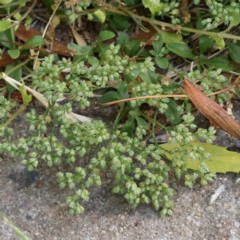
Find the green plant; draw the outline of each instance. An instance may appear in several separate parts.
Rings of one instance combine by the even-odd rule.
[[[129,1],[101,4],[97,2],[80,1],[75,5],[67,1],[62,9],[70,23],[80,16],[86,15],[94,21],[102,23],[97,39],[91,46],[80,47],[73,43],[68,44],[68,49],[76,51],[72,61],[52,55],[44,58],[36,71],[31,73],[32,82],[31,86],[44,95],[46,110],[44,114],[38,115],[34,109],[26,114],[26,120],[29,125],[29,136],[13,141],[13,129],[8,126],[10,122],[7,117],[8,112],[14,111],[14,106],[3,97],[0,98],[1,116],[0,135],[5,136],[0,145],[0,152],[7,152],[12,156],[20,158],[29,171],[37,167],[40,161],[44,161],[50,167],[61,164],[66,158],[67,164],[77,164],[73,172],[59,172],[56,177],[61,188],[69,187],[74,193],[66,199],[72,214],[81,213],[84,209],[78,200],[88,201],[91,185],[101,185],[102,172],[111,172],[113,176],[112,192],[122,194],[133,208],[140,203],[152,204],[161,216],[172,213],[171,209],[172,205],[171,198],[173,191],[167,182],[169,174],[173,172],[177,178],[184,178],[185,185],[191,187],[198,178],[203,185],[212,180],[214,175],[210,173],[204,161],[210,157],[202,147],[192,143],[196,138],[211,143],[214,138],[215,131],[213,127],[206,129],[197,129],[192,112],[192,106],[188,99],[176,99],[181,95],[181,82],[184,77],[196,84],[199,82],[205,94],[211,94],[227,86],[227,80],[221,73],[233,69],[229,66],[223,68],[229,61],[228,57],[209,58],[204,55],[215,43],[220,49],[225,47],[224,37],[239,40],[239,37],[222,32],[203,30],[204,19],[209,19],[198,8],[197,0],[194,6],[199,29],[183,26],[175,27],[173,23],[181,23],[181,19],[177,17],[179,3],[175,1],[144,1]],[[71,112],[73,103],[77,102],[80,109],[90,107],[89,99],[100,89],[105,91],[99,101],[101,105],[116,100],[119,108],[115,119],[112,124],[106,124],[100,120],[80,123],[70,120],[67,114]],[[140,21],[146,21],[156,29],[156,33],[144,42],[140,39],[131,40],[126,32],[130,26],[126,20],[130,20],[143,29],[147,29]],[[169,55],[194,62],[194,69],[185,72],[173,67]],[[157,128],[164,129],[174,147],[167,149],[158,145],[155,134]],[[170,68],[178,78],[174,81],[167,79],[156,73],[156,66],[165,69]],[[220,6],[215,13],[208,0],[206,6],[212,19],[211,24],[217,27],[220,22],[212,17],[218,17]],[[192,33],[201,34],[200,38],[194,46],[183,36]],[[90,153],[95,148],[97,153],[86,163],[76,163],[76,160]],[[229,94],[222,92],[217,94],[217,99],[221,104],[229,100]],[[197,169],[190,170],[186,160],[189,158],[199,163]],[[21,91],[25,107],[30,100],[24,85]],[[236,59],[233,48],[238,50],[238,45],[227,44],[232,60]],[[223,21],[233,21],[232,11],[227,11]],[[171,23],[159,21],[153,18],[159,15],[164,19],[171,18]],[[222,1],[229,7],[240,7],[234,2]],[[174,33],[164,32],[159,26],[174,29]],[[66,98],[68,103],[58,104],[58,99]],[[139,9],[144,10],[146,16],[137,15]],[[64,73],[64,81],[59,81],[59,76]],[[151,50],[146,46],[151,40],[152,44]],[[149,144],[148,139],[153,138],[153,144]],[[65,7],[73,6],[72,11]],[[132,98],[129,102],[123,99]],[[113,31],[113,26],[119,31]],[[6,75],[1,75],[6,81]],[[147,111],[142,110],[145,105]],[[137,9],[134,13],[133,8]]]

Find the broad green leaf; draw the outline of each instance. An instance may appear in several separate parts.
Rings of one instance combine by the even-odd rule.
[[[99,65],[99,61],[96,57],[92,56],[89,56],[88,59],[88,63],[94,67]]]
[[[104,23],[106,19],[106,13],[100,9],[97,9],[97,10],[93,12],[93,13],[101,23]]]
[[[44,5],[48,10],[48,11],[52,12],[52,5],[54,4],[54,0],[44,0],[42,1]]]
[[[227,45],[231,59],[234,61],[238,63],[240,63],[240,46],[235,43],[229,43],[225,44]]]
[[[215,173],[238,172],[236,173],[240,172],[240,153],[229,151],[222,147],[205,143],[197,142],[192,142],[190,143],[194,146],[200,146],[204,148],[206,152],[207,152],[211,154],[211,158],[209,160],[205,160],[205,164],[206,164],[210,172]],[[197,161],[192,161],[189,157],[186,161],[187,167],[190,169],[197,170],[199,166],[199,162]],[[179,147],[179,145],[177,144],[165,143],[167,144],[162,144],[159,146],[167,150],[172,150]],[[170,159],[171,161],[171,156],[168,156]],[[191,151],[191,148],[189,148],[189,151]]]
[[[125,74],[124,79],[124,81],[128,82],[126,83],[131,83],[135,81],[136,78],[139,74],[139,72],[136,68],[135,70],[128,74]]]
[[[232,71],[234,68],[228,65],[229,64],[229,60],[223,57],[217,57],[210,59],[206,59],[202,61],[211,66],[212,66],[217,69],[220,68],[224,71]]]
[[[177,55],[183,58],[188,58],[194,60],[195,58],[187,44],[183,43],[172,42],[167,44],[166,43],[166,47],[171,51]]]
[[[148,72],[142,73],[144,72],[140,72],[139,75],[141,79],[145,82],[150,84],[152,82],[150,76],[149,78]]]
[[[26,90],[24,82],[19,89],[20,92],[23,100],[23,103],[26,107],[32,100],[32,95],[29,95]]]
[[[89,56],[92,49],[91,46],[85,46],[81,47],[74,43],[69,43],[67,46],[69,50],[75,51],[75,55],[78,56],[86,57]]]
[[[111,27],[114,29],[121,31],[123,31],[129,28],[130,23],[129,21],[129,17],[127,16],[117,14],[113,14],[112,18],[110,18],[109,22]]]
[[[173,99],[169,99],[171,100],[169,101],[167,111],[166,109],[165,114],[168,119],[171,123],[175,125],[179,123],[181,119],[181,116],[179,111],[178,110],[178,106],[174,100]]]
[[[149,127],[148,123],[145,121],[145,119],[138,117],[136,119],[138,126],[140,126],[144,128],[144,129],[148,129]]]
[[[194,28],[193,25],[193,23],[192,22],[188,22],[184,24],[183,23],[182,27],[190,28]],[[190,35],[191,33],[187,31],[181,30],[181,35],[186,36]],[[179,33],[178,35],[180,35]]]
[[[148,70],[147,73],[151,82],[152,83],[157,84],[159,82],[158,77],[155,71]]]
[[[214,40],[205,35],[201,35],[199,39],[199,45],[200,53],[203,53],[210,49],[213,45],[214,44]]]
[[[235,93],[239,98],[240,96],[240,87],[236,87],[235,89]]]
[[[134,56],[139,52],[140,48],[140,46],[141,40],[133,40],[129,42],[128,42],[125,48],[124,48],[126,55],[130,56],[130,57]]]
[[[5,47],[9,49],[14,49],[15,46],[14,41],[14,37],[11,32],[13,30],[11,29],[7,29],[7,30],[0,32],[0,44]]]
[[[139,2],[138,0],[124,0],[123,3],[124,1],[124,5],[125,3],[127,7],[131,7],[136,5],[140,3]]]
[[[154,14],[158,12],[162,9],[163,5],[160,1],[161,0],[156,1],[150,0],[142,0],[142,2],[145,8],[149,8],[150,12],[151,10],[152,15],[156,15]]]
[[[68,43],[67,46],[69,50],[78,51],[82,50],[80,49],[82,48],[78,45],[74,43]]]
[[[139,117],[140,112],[136,110],[134,111],[129,111],[129,115],[135,119],[138,115]]]
[[[98,40],[103,42],[104,41],[105,41],[114,37],[116,35],[111,31],[103,31],[99,33]]]
[[[117,87],[119,98],[122,99],[128,98],[128,89],[125,82],[121,81],[122,82],[118,82]]]
[[[135,119],[132,117],[130,117],[123,126],[121,130],[121,132],[127,132],[130,137],[132,137],[134,129],[135,129]]]
[[[118,93],[115,91],[108,91],[107,93],[103,94],[101,98],[99,99],[99,103],[105,103],[118,100],[120,99]]]
[[[24,45],[30,47],[34,47],[32,48],[40,46],[43,44],[44,44],[44,38],[41,36],[37,35],[32,37],[27,41],[26,41]]]
[[[129,41],[129,35],[127,33],[123,32],[121,32],[118,37],[117,39],[117,43],[122,47],[124,47]]]
[[[21,81],[22,73],[22,69],[23,68],[19,67],[17,68],[12,72],[9,74],[7,75],[10,77],[20,82]],[[19,63],[20,62],[17,62],[13,63],[9,65],[5,68],[5,72],[7,72],[13,68],[15,68]],[[15,89],[12,85],[11,85],[7,83],[6,82],[7,86],[7,87],[10,93],[11,93],[16,90]]]
[[[7,4],[11,3],[13,1],[11,0],[0,0],[0,4],[6,5]]]
[[[0,20],[0,32],[5,30],[10,26],[11,22],[8,20]]]
[[[166,43],[176,42],[180,42],[182,39],[182,35],[177,33],[171,33],[162,31],[161,34],[160,32],[163,42],[164,43],[168,44]]]
[[[9,50],[7,51],[9,55],[12,59],[17,59],[19,57],[20,53],[19,49],[14,49],[16,50]]]
[[[155,61],[160,68],[165,69],[168,67],[168,63],[169,63],[167,58],[165,58],[155,57]]]
[[[161,50],[163,45],[163,41],[162,40],[161,35],[157,34],[155,34],[154,38],[155,36],[156,40],[152,41],[152,44],[155,52],[155,56],[159,54]]]

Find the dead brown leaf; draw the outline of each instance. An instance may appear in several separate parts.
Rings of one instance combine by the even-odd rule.
[[[78,45],[78,46],[82,47],[87,45],[86,42],[82,36],[70,25],[71,30],[76,41]]]
[[[28,30],[26,28],[23,24],[20,24],[18,28],[15,32],[16,37],[20,39],[20,40],[25,42],[32,37],[37,35],[41,35],[42,34],[38,31],[32,28]],[[62,56],[71,57],[73,56],[73,52],[68,49],[66,45],[56,40],[54,40],[53,46],[51,50],[51,53],[56,53]]]
[[[184,88],[186,92],[186,93],[190,99],[199,111],[208,119],[214,123],[218,125],[225,131],[237,138],[240,139],[240,124],[237,122],[230,116],[228,114],[221,106],[214,101],[209,98],[205,95],[196,87],[188,80],[186,78],[184,81]]]

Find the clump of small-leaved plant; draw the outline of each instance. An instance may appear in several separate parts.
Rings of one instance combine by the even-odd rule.
[[[36,168],[40,161],[44,161],[50,167],[61,164],[63,160],[71,164],[95,150],[95,155],[86,163],[78,160],[74,172],[59,172],[56,177],[61,188],[67,187],[73,190],[73,194],[67,198],[71,214],[82,213],[84,209],[79,200],[88,201],[90,187],[94,185],[101,185],[102,172],[107,171],[112,172],[113,180],[112,191],[123,196],[132,207],[136,207],[140,203],[152,204],[161,215],[171,214],[172,203],[171,198],[173,191],[167,183],[169,173],[173,170],[177,178],[184,177],[186,186],[191,186],[198,177],[203,185],[212,179],[213,175],[209,173],[203,161],[210,156],[200,147],[192,146],[191,141],[196,137],[211,142],[214,138],[215,131],[212,127],[207,130],[199,129],[194,134],[192,130],[197,128],[193,122],[194,118],[189,111],[189,102],[184,102],[176,108],[181,117],[181,123],[166,129],[171,143],[178,143],[179,147],[167,151],[157,144],[149,144],[144,138],[147,128],[140,124],[137,127],[136,134],[131,136],[126,132],[118,130],[116,122],[107,126],[102,120],[94,120],[90,122],[76,123],[66,117],[66,113],[72,110],[72,103],[77,101],[82,109],[89,106],[89,100],[96,86],[106,87],[108,79],[120,82],[127,88],[131,84],[133,95],[151,95],[158,94],[164,91],[161,82],[151,83],[133,81],[129,83],[122,81],[122,75],[130,76],[133,72],[135,77],[139,74],[149,72],[154,73],[154,64],[151,58],[147,58],[142,62],[134,62],[119,55],[119,47],[112,44],[107,49],[104,57],[105,61],[99,61],[93,64],[86,65],[84,61],[70,62],[64,59],[54,63],[53,56],[46,57],[39,68],[33,75],[33,85],[38,86],[38,91],[42,92],[49,102],[49,106],[43,115],[37,115],[36,111],[32,110],[26,114],[26,120],[29,125],[29,136],[22,138],[15,142],[12,141],[13,129],[1,126],[1,136],[8,136],[0,143],[0,152],[8,152],[15,157],[19,157],[29,170]],[[141,103],[146,103],[150,106],[154,106],[155,110],[162,114],[168,109],[169,98],[157,99],[136,100],[128,105],[129,111],[137,112]],[[186,165],[186,158],[188,154],[192,160],[201,162],[197,171],[189,172]],[[9,113],[13,105],[1,96],[1,113]],[[57,100],[65,96],[69,100],[68,103],[56,105]],[[61,72],[66,72],[66,82],[58,81]],[[2,114],[1,117],[3,124],[6,120],[6,115]],[[171,161],[166,160],[170,154]]]
[[[71,62],[64,58],[57,61],[55,55],[50,55],[43,60],[39,68],[32,75],[32,86],[42,93],[48,102],[48,106],[44,114],[39,114],[33,109],[26,113],[26,121],[29,125],[29,131],[28,136],[18,139],[14,139],[14,131],[9,125],[9,119],[16,106],[1,95],[0,100],[0,135],[2,139],[0,146],[0,152],[7,152],[12,156],[21,160],[28,170],[33,170],[43,161],[50,167],[61,164],[65,161],[75,167],[74,172],[59,172],[56,179],[61,188],[70,188],[73,193],[67,197],[71,215],[85,211],[80,201],[88,201],[91,187],[101,185],[103,176],[107,175],[112,177],[112,191],[117,194],[121,194],[133,208],[142,203],[151,204],[162,216],[171,214],[173,189],[168,184],[168,177],[174,173],[177,178],[183,178],[186,186],[192,187],[194,182],[198,179],[202,185],[212,180],[213,174],[209,173],[204,161],[210,157],[201,146],[192,145],[193,140],[200,139],[210,143],[214,138],[215,130],[211,127],[207,129],[197,129],[191,110],[191,105],[188,100],[178,100],[174,98],[136,98],[145,96],[177,94],[180,89],[180,82],[164,81],[155,71],[155,66],[165,69],[170,66],[167,55],[172,53],[195,62],[200,62],[198,69],[184,73],[178,72],[179,76],[184,76],[194,83],[199,83],[204,93],[208,94],[220,90],[227,85],[227,79],[221,75],[222,71],[219,66],[232,70],[223,58],[211,62],[203,54],[213,46],[214,40],[221,48],[224,42],[218,32],[215,37],[212,30],[210,39],[209,32],[197,31],[206,34],[199,41],[199,56],[193,56],[191,46],[182,43],[181,26],[171,25],[191,22],[190,14],[183,4],[188,1],[165,0],[161,1],[143,0],[130,1],[126,0],[102,4],[97,1],[65,1],[63,9],[70,23],[74,23],[79,16],[87,15],[89,20],[100,21],[103,26],[105,21],[110,24],[102,27],[102,31],[91,46],[80,47],[69,43],[69,49],[74,50],[75,55]],[[217,28],[221,22],[234,26],[238,24],[238,15],[240,7],[239,1],[205,1],[206,9],[202,10],[202,1],[195,0],[190,6],[194,13],[194,20],[198,29],[208,29]],[[117,115],[113,122],[107,124],[100,120],[80,123],[69,119],[67,115],[77,103],[80,110],[90,106],[89,99],[94,96],[95,90],[106,90],[99,102],[103,103],[130,97],[136,97],[129,102],[120,103]],[[153,26],[158,30],[157,37],[151,38],[153,49],[148,51],[144,48],[145,44],[140,40],[131,40],[127,33],[131,19],[143,29],[142,16],[137,15],[139,8],[141,13],[143,8],[148,9],[147,16],[157,16],[163,20],[170,19],[172,24],[168,24],[176,33],[164,32],[164,23]],[[157,143],[154,132],[156,126],[161,127],[167,133],[169,142],[173,147],[167,150]],[[240,50],[237,44],[227,44],[232,59],[238,62],[234,49]],[[188,170],[186,162],[188,158],[199,163],[198,170]],[[227,94],[222,93],[217,95],[217,99],[222,105],[228,98]],[[149,116],[140,109],[143,105],[155,113]],[[114,43],[104,45],[104,41],[114,38],[118,30],[118,37]],[[160,115],[165,117],[165,123],[158,122],[157,117]],[[88,161],[82,160],[86,156],[92,156]],[[210,64],[214,68],[208,69],[204,67]],[[150,133],[154,143],[148,141]],[[60,81],[60,76],[64,76],[64,81]],[[116,32],[109,31],[108,26]],[[59,101],[65,99],[64,104]],[[111,174],[102,174],[106,172],[111,172]],[[149,19],[150,25],[153,19]]]

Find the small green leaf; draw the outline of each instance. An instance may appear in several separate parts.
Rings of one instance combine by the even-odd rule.
[[[23,103],[26,107],[32,100],[32,95],[28,95],[25,87],[25,86],[24,82],[19,89],[20,92],[22,96],[23,102]]]
[[[130,137],[132,137],[134,129],[135,129],[135,119],[132,117],[130,117],[126,122],[123,127],[122,126],[121,132],[127,132]]]
[[[171,51],[177,55],[183,58],[188,58],[194,60],[195,58],[191,51],[189,47],[184,43],[171,42],[171,43],[166,44],[166,47]]]
[[[14,49],[15,47],[14,40],[15,42],[14,35],[12,33],[12,29],[7,29],[7,30],[0,32],[0,44],[5,47],[9,49]]]
[[[93,13],[101,23],[104,23],[106,19],[106,13],[100,9],[98,9],[94,12]]]
[[[240,46],[235,43],[227,43],[227,45],[231,59],[236,62],[239,63],[240,63]]]
[[[199,39],[199,45],[200,53],[203,53],[210,49],[214,44],[214,40],[205,35],[201,35]]]
[[[129,57],[134,56],[139,52],[140,49],[140,46],[141,40],[133,40],[129,42],[128,43],[125,48],[125,51],[126,55],[131,56]]]
[[[99,103],[105,103],[118,100],[120,99],[118,93],[115,91],[108,91],[107,93],[103,94],[101,98],[99,99]]]
[[[165,69],[168,67],[168,63],[169,63],[167,58],[165,58],[155,57],[155,61],[160,68]]]
[[[92,56],[89,56],[88,59],[88,63],[94,67],[99,65],[99,61],[96,57]]]
[[[41,36],[37,35],[32,37],[27,41],[26,41],[24,45],[30,47],[34,47],[32,48],[40,46],[43,44],[44,44],[44,38]]]
[[[140,126],[144,128],[144,129],[148,129],[149,127],[148,123],[145,121],[145,119],[138,117],[136,119],[138,126]]]
[[[117,39],[117,43],[122,47],[124,47],[129,41],[129,37],[127,33],[123,32],[121,32],[118,37]]]
[[[240,153],[229,151],[227,150],[223,147],[218,146],[200,142],[191,142],[192,147],[193,146],[200,146],[204,148],[206,152],[206,153],[210,153],[211,155],[210,159],[204,161],[208,168],[210,172],[215,173],[237,172],[238,174],[240,171]],[[187,168],[195,170],[198,170],[199,165],[199,161],[193,161],[189,158],[187,158],[186,161]],[[167,150],[172,150],[176,148],[180,148],[178,144],[165,143],[167,144],[161,144],[161,147]],[[191,145],[188,150],[191,151]],[[171,156],[168,156],[170,160],[171,160]]]
[[[67,46],[69,50],[76,51],[75,54],[75,55],[79,56],[83,56],[86,57],[90,54],[92,49],[91,46],[85,46],[81,47],[74,43],[69,43]]]
[[[139,114],[139,111],[135,110],[133,111],[129,111],[129,115],[135,119],[138,115],[139,117],[140,112]]]
[[[9,74],[7,75],[10,77],[20,82],[21,81],[22,73],[22,69],[23,68],[19,67],[17,68]],[[13,68],[15,68],[19,63],[20,62],[16,62],[11,64],[10,64],[5,68],[5,72],[7,72]],[[5,84],[7,84],[7,88],[10,93],[11,93],[16,90],[13,86],[7,83]]]
[[[81,49],[82,48],[78,45],[74,43],[68,43],[67,46],[69,50],[76,51],[80,51]]]
[[[228,65],[229,64],[229,60],[223,57],[214,57],[216,58],[208,59],[203,60],[203,62],[211,66],[212,66],[217,69],[220,68],[224,71],[232,71],[234,68]]]
[[[0,4],[6,5],[7,4],[11,3],[13,1],[11,0],[0,0]]]
[[[240,96],[240,87],[236,87],[235,89],[235,93],[239,98]]]
[[[130,23],[129,21],[129,17],[127,16],[125,16],[117,14],[113,14],[112,20],[111,18],[110,21],[110,26],[114,29],[121,31],[123,31],[129,28]]]
[[[152,83],[157,84],[159,82],[158,77],[155,71],[148,70],[147,73],[151,82]]]
[[[116,35],[112,32],[110,31],[103,31],[99,33],[98,40],[103,42],[104,41],[105,41],[114,37]]]
[[[174,100],[173,99],[169,99],[171,100],[169,101],[167,110],[165,111],[165,115],[171,123],[175,125],[179,123],[181,119],[181,116],[179,111],[178,110],[178,106]]]
[[[182,36],[181,34],[173,33],[166,32],[162,31],[161,34],[161,38],[162,36],[163,43],[164,43],[168,44],[166,43],[176,42],[180,42],[182,40]]]
[[[224,48],[225,46],[225,42],[223,38],[218,36],[210,36],[210,38],[211,38],[216,41],[214,42],[217,44],[215,44],[218,48],[220,50]]]
[[[122,82],[118,82],[117,87],[118,91],[119,99],[123,99],[128,98],[128,89],[126,85],[126,83],[121,81]]]
[[[16,50],[9,50],[7,51],[9,55],[12,59],[17,59],[19,57],[20,53],[19,49],[14,49]]]
[[[0,32],[3,31],[4,31],[10,26],[11,22],[8,20],[0,20]]]
[[[143,0],[142,1],[142,2],[145,8],[149,8],[150,12],[151,10],[152,15],[156,15],[154,14],[158,12],[162,9],[163,3],[162,5],[161,1],[144,0]]]
[[[163,41],[162,40],[161,35],[157,34],[155,34],[154,38],[155,36],[156,40],[152,41],[152,44],[155,52],[155,56],[159,54],[161,50],[163,45]]]
[[[48,11],[52,12],[52,7],[50,7],[54,4],[54,0],[43,0],[44,7],[45,6],[48,10]]]

